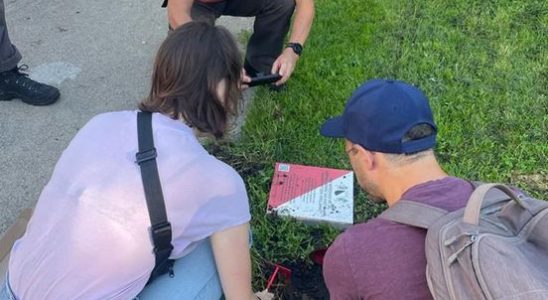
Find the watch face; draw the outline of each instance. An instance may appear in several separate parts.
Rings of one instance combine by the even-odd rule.
[[[301,54],[303,50],[303,46],[297,43],[290,43],[289,42],[288,47],[291,47],[297,55],[301,55]]]

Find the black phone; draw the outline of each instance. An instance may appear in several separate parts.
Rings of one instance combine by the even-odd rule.
[[[243,83],[251,87],[255,86],[260,85],[268,84],[276,82],[282,78],[282,76],[278,74],[269,74],[267,75],[259,75],[256,77],[252,77],[250,82],[248,83]]]

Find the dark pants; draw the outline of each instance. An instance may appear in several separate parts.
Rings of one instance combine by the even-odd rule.
[[[253,32],[248,42],[246,54],[246,65],[258,72],[269,74],[273,63],[283,50],[285,36],[287,35],[290,25],[290,21],[295,9],[295,0],[227,0],[222,2],[213,4],[206,4],[195,1],[192,11],[192,18],[195,20],[205,20],[213,24],[216,19],[222,15],[245,17],[255,17]]]
[[[13,69],[15,68],[21,59],[21,55],[15,46],[10,41],[7,29],[5,14],[4,1],[0,0],[0,72],[2,72]]]

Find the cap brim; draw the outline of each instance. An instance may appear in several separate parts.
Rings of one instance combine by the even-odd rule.
[[[342,116],[338,116],[340,117],[335,117],[328,120],[324,122],[320,129],[320,133],[322,136],[336,138],[341,138],[345,137],[344,132],[343,120]]]

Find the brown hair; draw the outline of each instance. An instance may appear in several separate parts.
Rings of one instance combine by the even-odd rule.
[[[433,149],[428,149],[419,152],[400,154],[385,154],[388,159],[394,163],[401,165],[412,163],[421,159],[425,157],[434,155]],[[428,124],[422,123],[412,127],[404,136],[401,141],[403,142],[425,138],[430,136],[436,134],[435,128]]]
[[[236,113],[241,97],[239,86],[241,78],[242,60],[237,46],[231,34],[226,29],[203,22],[191,22],[181,26],[170,33],[158,50],[153,69],[152,82],[150,93],[148,97],[140,103],[139,107],[142,111],[157,112],[167,115],[174,119],[182,117],[192,126],[202,132],[213,134],[216,137],[222,137],[226,129],[228,116]],[[219,98],[217,91],[218,84],[225,79],[226,90],[223,98]]]

